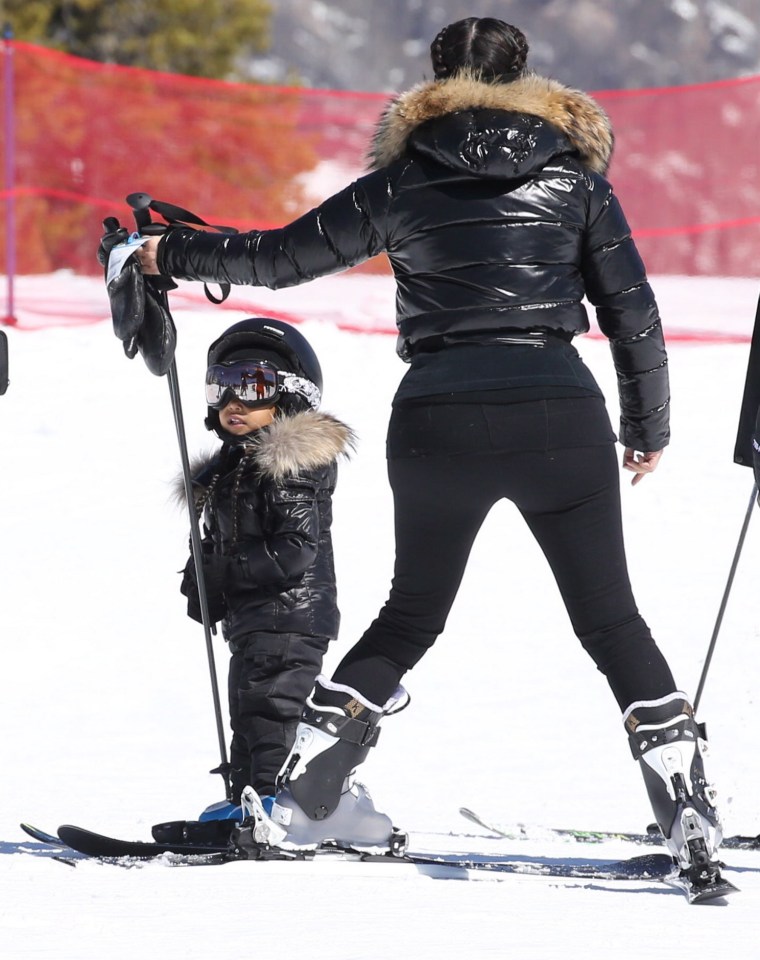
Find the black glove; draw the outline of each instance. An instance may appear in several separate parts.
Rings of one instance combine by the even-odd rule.
[[[231,561],[231,558],[208,553],[203,554],[203,575],[210,621],[215,623],[227,616],[227,608],[224,590]],[[191,554],[184,569],[180,591],[188,600],[187,615],[199,623],[203,622],[194,560]]]
[[[109,256],[112,249],[119,244],[124,242],[129,238],[129,233],[126,228],[122,227],[117,219],[113,217],[108,217],[103,222],[104,233],[101,239],[97,252],[97,258],[99,263],[105,268],[107,267]]]
[[[121,340],[127,357],[131,359],[140,351],[149,370],[157,376],[163,376],[171,365],[176,347],[176,332],[166,298],[166,291],[176,288],[176,283],[169,277],[156,276],[144,277],[135,258],[130,258],[107,286],[115,335]],[[103,221],[104,232],[97,253],[98,260],[107,269],[110,254],[114,247],[128,239],[129,233],[111,216]]]

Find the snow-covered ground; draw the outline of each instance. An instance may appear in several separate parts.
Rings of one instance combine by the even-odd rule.
[[[686,955],[755,958],[760,900],[760,853],[726,853],[741,891],[725,906],[689,907],[680,893],[652,884],[511,877],[470,882],[437,880],[386,867],[236,863],[215,869],[171,869],[159,861],[128,870],[83,861],[74,870],[47,857],[19,831],[20,820],[51,829],[68,822],[125,837],[148,839],[153,822],[193,816],[222,794],[220,781],[206,773],[219,759],[203,631],[184,616],[177,572],[185,561],[188,522],[169,497],[179,460],[167,384],[124,356],[107,320],[81,325],[77,321],[108,316],[100,281],[56,275],[21,279],[17,286],[18,329],[9,329],[11,385],[0,401],[2,651],[0,863],[0,950],[5,958],[103,960],[237,956],[332,958],[569,958],[630,960]],[[463,804],[503,822],[638,830],[652,817],[612,696],[573,636],[544,560],[510,504],[497,506],[480,535],[445,635],[407,681],[413,706],[386,723],[381,743],[360,771],[377,801],[420,844],[523,856],[614,857],[638,852],[612,844],[602,850],[552,842],[489,840],[457,814]],[[621,473],[630,568],[639,604],[685,691],[695,693],[752,486],[751,473],[731,461],[758,287],[755,281],[663,278],[654,282],[671,342],[673,442],[656,474],[633,489]],[[344,626],[326,664],[328,671],[367,625],[387,595],[392,565],[391,505],[384,464],[384,435],[392,393],[405,367],[393,354],[393,282],[385,276],[331,278],[289,291],[237,290],[226,310],[204,304],[197,288],[186,284],[171,299],[179,330],[178,364],[190,451],[208,448],[202,393],[206,346],[225,326],[247,315],[270,311],[301,320],[326,372],[325,407],[351,423],[362,438],[357,456],[343,467],[335,502],[334,534]],[[760,721],[760,517],[754,516],[698,713],[711,729],[712,764],[728,832],[760,832],[760,769],[755,731]],[[578,344],[615,408],[614,377],[605,342],[592,335]],[[217,665],[223,690],[227,652],[217,643]],[[63,326],[41,329],[60,314]]]

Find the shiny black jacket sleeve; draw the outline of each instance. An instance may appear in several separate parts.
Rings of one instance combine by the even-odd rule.
[[[158,247],[158,265],[160,273],[181,279],[263,286],[273,289],[295,285],[349,268],[382,252],[386,245],[384,225],[390,200],[387,178],[379,171],[362,178],[328,199],[319,206],[282,228],[229,236],[181,228],[174,229],[165,234]]]
[[[623,211],[608,182],[601,177],[594,177],[588,224],[584,239],[581,266],[588,299],[595,306],[600,329],[609,340],[618,382],[620,410],[620,440],[623,445],[644,452],[660,450],[669,443],[669,383],[666,348],[657,305]]]
[[[318,500],[320,489],[319,476],[306,473],[270,484],[263,495],[262,514],[264,518],[264,528],[261,536],[237,543],[231,550],[232,565],[229,575],[234,584],[264,586],[274,584],[285,584],[299,578],[315,561],[319,547],[320,521]]]

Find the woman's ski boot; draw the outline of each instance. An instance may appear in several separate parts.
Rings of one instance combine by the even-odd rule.
[[[721,876],[717,851],[722,839],[721,820],[714,804],[716,792],[706,779],[702,760],[707,748],[704,730],[696,723],[691,705],[683,693],[677,692],[657,700],[635,702],[628,707],[623,716],[633,755],[639,762],[657,823],[670,851],[681,870],[680,879],[691,903],[728,895],[737,888]]]
[[[284,851],[313,850],[323,845],[367,853],[401,853],[407,838],[396,831],[387,815],[376,810],[366,786],[352,781],[352,775],[379,737],[379,722],[383,716],[398,712],[409,703],[408,694],[401,687],[383,706],[373,705],[352,688],[318,677],[297,729],[294,745],[279,775],[277,794],[269,816],[262,816],[252,791],[243,791],[243,804],[251,816],[244,821],[241,830],[252,829],[254,843],[269,845]]]

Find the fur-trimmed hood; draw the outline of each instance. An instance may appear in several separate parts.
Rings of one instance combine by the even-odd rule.
[[[575,152],[583,163],[596,173],[604,173],[609,165],[614,141],[610,120],[593,98],[583,92],[569,88],[554,80],[533,74],[527,74],[509,83],[486,83],[473,74],[459,74],[448,79],[423,83],[402,94],[391,103],[378,123],[368,158],[371,168],[381,168],[402,157],[407,150],[428,155],[450,167],[472,174],[496,177],[524,176],[560,153]]]
[[[259,430],[241,445],[262,476],[278,481],[304,470],[313,470],[328,466],[341,457],[349,457],[356,445],[356,435],[350,427],[332,415],[317,411],[306,411],[289,416],[279,417],[269,426]],[[199,493],[206,488],[219,463],[219,449],[195,459],[191,465],[191,473]],[[176,497],[181,501],[185,500],[184,482],[180,475],[175,484]]]
[[[258,431],[246,446],[254,448],[253,458],[262,474],[276,480],[296,474],[301,470],[317,469],[327,466],[342,456],[347,457],[355,447],[356,437],[350,427],[332,415],[317,411],[308,411],[278,418],[268,428]]]

